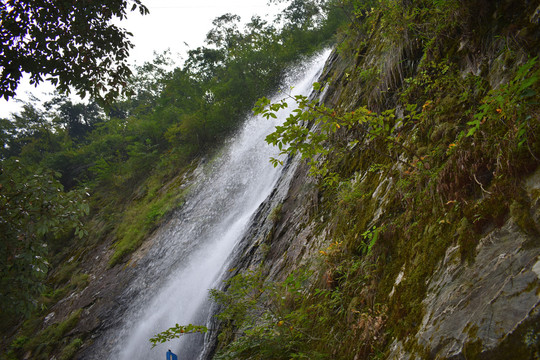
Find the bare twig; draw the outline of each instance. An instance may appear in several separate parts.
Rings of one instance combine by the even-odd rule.
[[[473,177],[476,183],[481,187],[482,191],[484,191],[486,193],[491,195],[492,193],[484,189],[483,185],[477,180],[479,179],[477,179],[475,174],[473,174]]]

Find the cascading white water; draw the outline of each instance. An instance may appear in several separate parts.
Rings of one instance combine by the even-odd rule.
[[[289,112],[283,111],[276,122],[257,117],[249,118],[241,132],[231,140],[221,156],[210,164],[206,165],[194,189],[192,196],[168,225],[159,230],[149,251],[137,264],[144,269],[127,290],[129,305],[119,330],[114,328],[105,335],[109,344],[113,343],[111,352],[105,354],[108,358],[126,360],[141,359],[163,359],[167,350],[180,351],[187,346],[181,342],[189,342],[191,335],[151,349],[150,337],[176,324],[187,324],[193,322],[201,305],[207,301],[209,288],[214,287],[225,268],[228,258],[248,227],[250,221],[259,206],[271,193],[281,172],[270,164],[269,158],[276,155],[277,150],[267,145],[264,139],[278,123],[283,122]],[[288,82],[293,86],[293,93],[308,95],[330,52],[327,51],[315,57],[301,68],[302,76],[296,75],[295,83]],[[182,360],[198,355],[179,353]]]

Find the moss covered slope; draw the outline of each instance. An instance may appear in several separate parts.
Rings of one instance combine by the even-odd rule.
[[[538,324],[540,231],[539,216],[540,163],[539,118],[540,67],[536,59],[540,48],[539,8],[533,2],[521,1],[380,1],[369,4],[353,1],[355,20],[345,32],[320,82],[324,91],[324,106],[305,106],[294,121],[313,121],[323,131],[323,140],[294,143],[281,133],[272,135],[284,146],[317,161],[299,168],[289,194],[264,241],[253,261],[242,260],[245,271],[230,280],[229,290],[215,297],[228,309],[219,316],[224,326],[217,358],[261,359],[476,358],[538,358],[540,345]],[[237,282],[246,284],[246,275],[252,291],[235,292]]]

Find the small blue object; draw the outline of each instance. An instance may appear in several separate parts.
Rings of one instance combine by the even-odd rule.
[[[177,354],[176,356],[175,354],[170,351],[172,350],[168,350],[168,352],[166,354],[166,360],[178,360]]]

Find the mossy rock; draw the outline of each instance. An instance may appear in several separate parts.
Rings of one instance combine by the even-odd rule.
[[[475,233],[472,226],[467,218],[468,217],[463,217],[459,223],[456,233],[458,239],[458,243],[460,247],[460,253],[462,262],[466,260],[472,262],[474,258],[476,246],[478,241],[478,237]]]
[[[510,214],[512,219],[519,228],[525,233],[529,235],[538,235],[538,229],[537,225],[533,219],[529,210],[530,208],[529,204],[525,204],[516,200],[514,200],[510,206]]]

